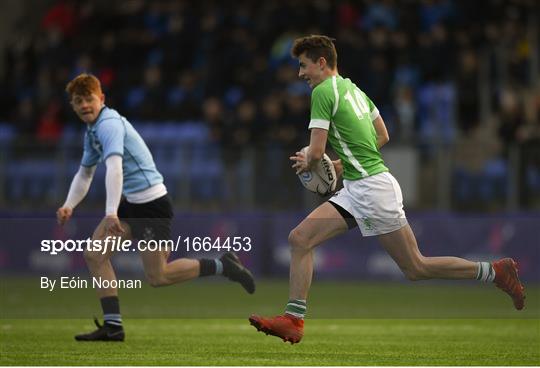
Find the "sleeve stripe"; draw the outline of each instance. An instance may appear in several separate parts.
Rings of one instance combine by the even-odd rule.
[[[372,110],[370,114],[371,118],[371,121],[373,121],[380,115],[379,111],[375,106],[373,110]]]
[[[118,156],[123,157],[123,153],[115,151],[111,151],[113,152],[109,152],[104,158],[103,156],[103,161],[104,161],[108,158],[114,155]]]
[[[310,121],[309,128],[310,129],[315,128],[319,128],[327,130],[329,130],[330,123],[331,122],[326,120],[320,119],[313,119]]]
[[[332,115],[332,117],[334,117],[337,111],[339,102],[339,94],[337,86],[337,80],[336,76],[332,76],[332,84],[334,92],[335,98],[333,110]]]

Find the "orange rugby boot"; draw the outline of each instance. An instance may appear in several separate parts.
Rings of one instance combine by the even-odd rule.
[[[495,277],[494,282],[496,286],[504,291],[512,298],[514,306],[518,310],[523,309],[525,296],[524,293],[524,287],[520,282],[518,275],[518,265],[512,258],[506,258],[493,262],[492,265],[495,271]]]
[[[304,320],[288,314],[286,314],[268,318],[255,315],[250,316],[249,321],[257,330],[281,338],[285,342],[289,342],[292,344],[300,342],[303,336]]]

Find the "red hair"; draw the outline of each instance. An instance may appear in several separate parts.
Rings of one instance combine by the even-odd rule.
[[[82,73],[76,77],[68,83],[65,90],[69,94],[70,98],[75,94],[83,96],[89,95],[93,93],[97,95],[102,95],[101,83],[95,76],[90,74]]]

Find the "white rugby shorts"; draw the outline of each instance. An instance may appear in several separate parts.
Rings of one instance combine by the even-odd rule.
[[[363,236],[373,236],[380,235],[392,232],[401,228],[407,224],[407,220],[403,208],[403,199],[400,187],[396,179],[388,172],[384,172],[359,180],[343,180],[344,187],[336,193],[328,200],[338,205],[351,214],[357,222]]]

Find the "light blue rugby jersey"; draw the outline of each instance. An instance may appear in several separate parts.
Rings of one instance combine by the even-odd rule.
[[[110,155],[120,155],[123,159],[123,193],[126,194],[139,192],[157,184],[163,183],[163,177],[158,171],[148,148],[142,138],[128,121],[115,110],[105,106],[101,111],[95,123],[88,126],[84,139],[84,150],[81,165],[88,167],[94,166],[100,162],[104,162]]]

